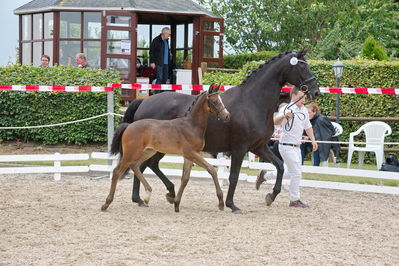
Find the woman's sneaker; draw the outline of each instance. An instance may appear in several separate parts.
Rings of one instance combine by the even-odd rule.
[[[303,203],[299,200],[295,200],[297,201],[290,201],[290,202],[289,206],[292,207],[298,207],[307,208],[310,206],[308,205]]]
[[[267,171],[265,170],[261,170],[261,171],[257,177],[256,182],[256,190],[259,190],[261,184],[265,181],[266,181],[265,176]]]

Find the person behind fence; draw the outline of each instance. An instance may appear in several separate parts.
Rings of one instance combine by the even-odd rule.
[[[321,114],[318,106],[316,102],[311,102],[305,106],[308,112],[309,118],[312,125],[315,138],[319,141],[332,141],[333,136],[335,133],[335,129],[333,125],[329,119],[325,116]],[[321,162],[328,161],[329,152],[332,147],[332,143],[319,143],[317,151],[313,152],[313,166],[319,166]],[[309,142],[304,142],[301,146],[302,162],[303,166],[305,158],[308,153],[312,152],[312,144]],[[309,140],[309,138],[306,134],[306,132],[304,132],[303,140]]]
[[[318,146],[314,136],[312,126],[309,120],[309,116],[304,104],[306,98],[306,94],[295,87],[291,90],[291,102],[287,107],[282,109],[274,119],[274,124],[278,125],[282,124],[282,129],[281,136],[279,140],[279,150],[284,162],[284,178],[290,178],[290,184],[289,190],[290,194],[290,207],[298,207],[307,208],[309,206],[301,201],[300,196],[300,181],[302,177],[302,171],[300,146],[304,129],[312,141],[313,151],[317,150]],[[275,171],[266,172],[266,173],[257,177],[256,184],[256,189],[259,189],[260,185],[266,180],[277,178]]]
[[[156,70],[156,84],[166,84],[167,80],[168,80],[169,68],[170,55],[169,42],[168,42],[171,32],[169,27],[163,27],[161,34],[154,38],[151,43],[150,50],[150,66]],[[159,90],[154,93],[159,93],[163,91]]]
[[[49,66],[50,58],[48,55],[43,54],[41,57],[41,60],[40,67],[47,67]]]
[[[81,68],[85,68],[89,67],[89,65],[87,61],[86,57],[84,53],[78,53],[77,55],[76,53],[75,60],[77,67]]]

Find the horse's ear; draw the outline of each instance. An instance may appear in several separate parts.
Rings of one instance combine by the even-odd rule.
[[[304,57],[306,53],[307,53],[309,49],[308,47],[305,47],[301,49],[297,54],[297,58],[299,58]]]
[[[220,84],[215,88],[215,92],[219,91],[219,90],[221,86],[221,84]]]
[[[211,85],[210,86],[208,90],[208,94],[209,94],[213,93],[215,85],[214,87],[214,84],[213,84]]]

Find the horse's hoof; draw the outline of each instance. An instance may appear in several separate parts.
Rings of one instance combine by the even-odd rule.
[[[146,191],[145,194],[145,196],[143,198],[145,204],[148,204],[150,200],[151,196],[151,192],[150,191]]]
[[[233,213],[241,214],[242,213],[240,209],[233,204],[235,203],[230,203],[230,204],[226,202],[226,207],[230,208],[231,209]]]
[[[141,207],[149,207],[148,203],[146,203],[142,201],[143,202],[138,203],[138,206]]]
[[[221,205],[220,203],[218,207],[220,211],[223,211],[224,209],[224,203],[221,203]]]
[[[175,201],[175,197],[174,196],[172,197],[170,193],[166,193],[166,196],[165,194],[167,201],[171,204],[173,204]]]
[[[139,206],[145,202],[139,198],[134,198],[136,199],[132,199],[132,200],[133,203],[137,203]]]
[[[110,205],[104,204],[103,206],[102,204],[101,211],[105,211],[108,207]]]
[[[266,202],[266,205],[269,206],[273,203],[273,200],[270,193],[268,194],[267,194],[265,198]]]
[[[234,210],[231,211],[235,214],[243,214],[242,210],[238,208]]]

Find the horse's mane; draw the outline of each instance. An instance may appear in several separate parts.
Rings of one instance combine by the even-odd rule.
[[[190,112],[192,108],[197,102],[201,97],[203,95],[207,92],[205,91],[203,92],[195,97],[195,98],[190,106],[185,113],[184,116],[187,116]]]
[[[255,77],[256,75],[259,71],[261,69],[265,66],[267,66],[272,63],[278,59],[279,59],[284,56],[291,53],[294,53],[294,51],[290,51],[292,52],[287,52],[277,55],[266,61],[265,62],[264,64],[260,64],[258,68],[253,70],[251,73],[249,73],[245,79],[240,85],[242,85],[248,81],[251,78]]]

